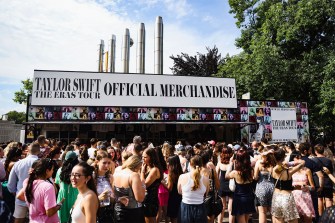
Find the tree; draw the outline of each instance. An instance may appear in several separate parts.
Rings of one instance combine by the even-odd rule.
[[[7,113],[8,117],[8,121],[15,121],[16,124],[22,124],[26,119],[26,113],[24,112],[11,111]]]
[[[202,54],[198,52],[196,56],[190,56],[185,53],[181,53],[181,55],[177,55],[177,57],[171,56],[170,57],[174,62],[173,68],[169,68],[172,70],[173,74],[187,76],[210,76],[218,72],[218,65],[222,63],[221,56],[218,52],[218,48],[214,45],[213,50],[206,46],[207,52],[208,50],[207,54]]]
[[[231,12],[236,19],[236,24],[241,30],[241,35],[236,41],[236,45],[244,50],[239,55],[223,58],[224,62],[220,65],[218,76],[236,78],[238,96],[249,91],[254,99],[274,98],[278,100],[297,101],[307,101],[309,106],[310,126],[313,128],[317,127],[322,131],[335,135],[335,96],[334,92],[335,72],[335,1],[331,0],[284,0],[229,0]]]
[[[32,80],[28,78],[28,79],[21,81],[22,85],[23,83],[23,88],[22,88],[18,91],[14,92],[14,96],[13,100],[14,102],[22,104],[22,103],[25,104],[27,103],[27,99],[28,95],[32,93],[32,90],[33,84]]]

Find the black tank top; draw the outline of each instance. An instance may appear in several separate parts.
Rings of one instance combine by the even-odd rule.
[[[292,185],[292,178],[287,180],[282,180],[278,179],[278,181],[276,183],[275,188],[282,190],[294,190],[293,186]],[[287,172],[287,176],[289,176],[288,170],[286,170]]]

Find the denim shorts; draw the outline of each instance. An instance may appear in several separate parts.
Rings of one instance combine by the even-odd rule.
[[[204,204],[186,204],[182,202],[181,202],[179,214],[178,218],[178,222],[187,223],[206,223],[207,221],[207,217],[206,208]]]

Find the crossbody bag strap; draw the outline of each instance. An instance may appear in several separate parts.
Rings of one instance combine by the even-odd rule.
[[[283,170],[282,170],[280,175],[278,179],[277,179],[275,184],[274,187],[275,189],[276,187],[276,186],[278,182],[278,181],[281,177],[283,172],[285,171]]]

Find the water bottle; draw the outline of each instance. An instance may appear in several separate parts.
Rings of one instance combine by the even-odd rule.
[[[102,203],[103,203],[103,206],[107,206],[110,205],[110,192],[108,192],[108,197],[104,199]],[[109,191],[110,187],[109,187],[108,183],[105,183],[104,187],[104,191],[107,190]]]

